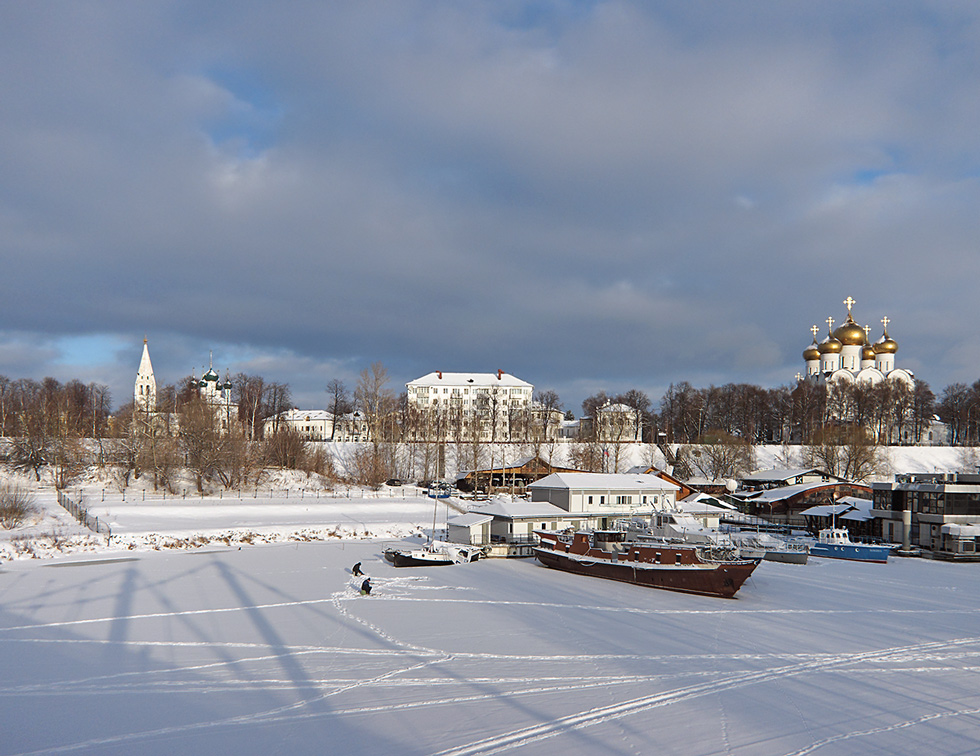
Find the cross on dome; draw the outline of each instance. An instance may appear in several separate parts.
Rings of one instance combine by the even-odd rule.
[[[813,335],[814,340],[815,340],[818,334],[820,329],[816,324],[811,327],[811,331]]]
[[[832,331],[833,325],[835,321],[833,317],[828,317],[825,322],[827,322],[828,326],[828,330],[832,333]]]
[[[887,326],[889,322],[891,322],[889,318],[887,316],[883,317],[881,321],[884,327],[885,332],[887,332]]]
[[[852,297],[848,296],[843,302],[847,306],[848,314],[850,314],[852,307],[857,302]]]

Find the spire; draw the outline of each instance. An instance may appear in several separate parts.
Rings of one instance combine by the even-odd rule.
[[[148,341],[145,335],[143,348],[134,388],[134,399],[136,406],[146,411],[154,409],[156,402],[156,384],[153,369],[148,350]]]

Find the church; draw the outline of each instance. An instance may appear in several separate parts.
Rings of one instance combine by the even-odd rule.
[[[222,382],[217,372],[211,364],[200,380],[193,379],[201,399],[214,410],[216,423],[222,432],[227,431],[231,426],[232,421],[237,417],[237,408],[232,399],[232,383],[228,377]],[[135,382],[134,393],[134,411],[148,416],[157,414],[157,387],[148,348],[148,339],[144,338],[143,350]]]
[[[896,366],[895,357],[899,345],[888,333],[889,318],[882,317],[883,331],[881,338],[872,343],[869,338],[870,326],[860,326],[853,319],[852,308],[856,301],[849,295],[843,302],[847,308],[846,319],[837,329],[833,329],[835,319],[829,316],[826,321],[828,328],[826,337],[818,343],[817,338],[820,329],[817,325],[812,326],[813,341],[803,352],[806,369],[805,375],[797,377],[816,382],[832,384],[842,381],[857,382],[875,385],[887,380],[901,382],[910,389],[914,388],[915,380],[911,371]]]

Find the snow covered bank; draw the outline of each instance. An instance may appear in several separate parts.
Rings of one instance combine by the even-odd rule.
[[[436,514],[438,528],[446,526],[447,506],[422,496],[389,492],[385,496],[355,490],[332,496],[289,497],[281,490],[278,495],[190,497],[137,496],[91,491],[81,493],[88,512],[111,528],[111,537],[95,534],[81,526],[58,504],[55,492],[39,492],[36,496],[36,515],[18,529],[0,530],[0,561],[23,558],[40,558],[75,553],[132,551],[140,549],[197,548],[212,545],[238,546],[248,544],[339,539],[379,539],[400,540],[430,532]]]

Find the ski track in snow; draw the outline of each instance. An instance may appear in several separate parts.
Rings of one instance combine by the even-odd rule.
[[[580,612],[675,618],[699,617],[794,618],[869,615],[883,620],[934,616],[935,608],[905,609],[872,607],[831,609],[701,608],[679,609],[484,599],[465,595],[471,588],[428,584],[429,577],[414,576],[372,577],[376,591],[367,599],[359,595],[360,578],[349,578],[341,589],[326,597],[256,604],[90,617],[0,627],[0,647],[32,644],[221,652],[221,658],[166,668],[0,686],[0,698],[220,693],[234,691],[293,693],[297,700],[274,707],[221,718],[121,733],[23,752],[20,756],[91,750],[173,736],[254,725],[285,724],[336,717],[365,717],[491,701],[544,697],[567,710],[606,691],[609,697],[655,686],[656,692],[574,711],[435,751],[431,756],[487,756],[510,751],[658,709],[744,688],[830,672],[852,677],[915,673],[921,675],[980,672],[980,647],[980,637],[974,636],[907,644],[863,652],[781,653],[712,652],[700,654],[571,653],[556,654],[447,651],[412,643],[365,616],[371,605],[401,603],[440,606],[553,609],[559,622],[567,626],[569,613]],[[341,620],[343,634],[357,626],[382,647],[199,640],[41,637],[47,630],[99,631],[100,626],[126,620],[126,624],[329,606]],[[820,738],[797,708],[811,744],[783,756],[806,756],[840,743],[980,712],[979,708],[964,706]],[[580,665],[603,663],[671,665],[678,671],[604,675]],[[522,674],[481,675],[438,674],[439,667],[457,665],[482,671],[501,661],[513,664]],[[394,691],[408,691],[410,700],[351,704],[345,695],[355,691]],[[303,664],[303,680],[269,673],[285,656]],[[720,746],[725,755],[739,752],[731,740],[723,701]],[[976,615],[980,608],[957,606],[942,609],[948,615]],[[571,689],[597,691],[590,697],[564,698]],[[318,705],[331,699],[344,701],[344,705],[321,711]],[[20,609],[31,613],[38,598],[33,597]],[[458,596],[434,595],[433,591],[462,593]]]
[[[155,612],[124,617],[129,622],[330,604],[346,623],[358,625],[388,648],[360,648],[308,645],[285,645],[265,653],[152,671],[128,672],[52,682],[0,687],[0,696],[81,695],[159,692],[217,692],[232,689],[292,691],[300,700],[273,708],[224,718],[120,734],[26,752],[21,756],[88,750],[203,730],[344,716],[363,716],[506,698],[566,694],[569,689],[610,689],[680,681],[679,687],[579,711],[437,751],[433,756],[464,756],[497,754],[648,711],[741,688],[830,671],[853,675],[911,671],[907,664],[918,662],[920,674],[979,669],[938,663],[980,657],[980,636],[911,644],[860,653],[725,654],[516,654],[442,651],[407,642],[357,613],[361,602],[420,602],[544,608],[673,616],[722,614],[787,615],[870,613],[886,615],[928,614],[930,610],[770,610],[708,609],[674,610],[456,598],[410,596],[405,593],[430,589],[424,577],[401,578],[374,578],[376,593],[367,599],[359,596],[359,581],[350,580],[344,588],[325,598],[279,602],[250,606]],[[10,635],[56,629],[89,627],[120,620],[117,615],[0,627],[0,644],[90,644],[94,646],[167,647],[177,649],[269,650],[269,644],[242,642],[16,637]],[[689,662],[685,671],[631,675],[555,675],[562,665],[605,660]],[[406,701],[314,710],[317,704],[356,689],[446,689],[448,694]],[[805,756],[837,742],[912,727],[942,718],[978,714],[977,708],[963,708],[827,737],[785,756]],[[528,671],[525,675],[452,678],[417,676],[420,671],[454,663],[479,664],[492,661],[514,661]],[[367,677],[317,675],[315,660],[378,660],[389,667]],[[307,685],[298,687],[295,680],[261,674],[261,665],[279,661],[283,653],[309,661]],[[745,665],[763,662],[767,667],[719,671],[711,663],[720,660]],[[494,687],[489,692],[452,694],[453,687],[470,688],[475,684]],[[217,675],[212,679],[180,680],[190,672]],[[241,668],[254,665],[256,676],[241,680]],[[975,615],[980,609],[961,608],[950,610]],[[726,753],[733,752],[725,734],[723,746]]]

